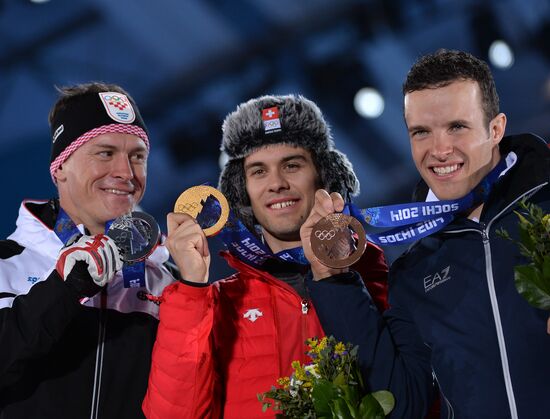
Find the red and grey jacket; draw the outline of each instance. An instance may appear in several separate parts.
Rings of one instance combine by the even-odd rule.
[[[228,278],[204,287],[195,287],[182,283],[175,283],[165,289],[160,309],[160,322],[152,360],[148,391],[143,404],[144,413],[149,419],[192,418],[270,418],[269,412],[264,413],[256,394],[268,391],[279,377],[290,375],[292,360],[306,362],[305,339],[325,335],[313,306],[308,298],[303,298],[289,285],[270,274],[247,265],[224,251],[222,256],[239,272]],[[370,243],[357,269],[362,271],[365,282],[382,307],[386,307],[386,278],[388,269],[381,250]],[[338,310],[338,302],[334,300],[333,309]]]

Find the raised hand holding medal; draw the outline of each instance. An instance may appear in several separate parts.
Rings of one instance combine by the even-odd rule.
[[[178,198],[173,209],[175,213],[185,213],[196,219],[207,237],[217,234],[223,227],[227,221],[229,213],[229,205],[224,195],[214,187],[203,185],[199,185],[190,188],[184,191]]]
[[[340,193],[330,193],[320,188],[315,195],[315,202],[310,214],[300,229],[300,233],[304,254],[310,263],[314,279],[318,280],[344,272],[348,271],[348,266],[355,262],[362,254],[366,246],[365,235],[357,234],[363,240],[355,242],[356,236],[348,227],[352,222],[348,216],[340,213],[344,208],[344,201]],[[355,233],[361,233],[355,229]]]
[[[179,268],[183,279],[191,282],[204,283],[208,282],[208,274],[210,262],[210,254],[206,237],[216,234],[223,228],[229,213],[229,206],[224,196],[217,190],[211,186],[200,185],[188,189],[181,194],[175,203],[174,212],[167,216],[168,234],[166,245]]]

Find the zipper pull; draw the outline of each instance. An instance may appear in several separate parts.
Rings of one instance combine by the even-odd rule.
[[[308,300],[304,299],[302,300],[301,301],[301,306],[302,314],[307,314],[309,310],[309,304]]]
[[[484,243],[488,242],[489,240],[488,232],[487,232],[486,228],[486,224],[484,223],[480,223],[480,227],[483,229],[481,231],[482,235],[482,239]]]

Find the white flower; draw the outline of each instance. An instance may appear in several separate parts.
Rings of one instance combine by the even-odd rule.
[[[320,378],[321,377],[319,373],[318,374],[316,366],[315,364],[305,365],[304,370],[307,372],[305,373],[309,373],[316,378]]]
[[[290,380],[289,388],[289,392],[291,396],[292,397],[296,397],[298,393],[299,388],[303,383],[303,381],[296,379],[293,375]]]

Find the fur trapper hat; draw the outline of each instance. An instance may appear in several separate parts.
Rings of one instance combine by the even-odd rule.
[[[220,176],[218,188],[227,198],[232,209],[244,220],[251,216],[250,203],[246,188],[244,168],[244,158],[258,149],[268,145],[279,144],[287,144],[304,148],[310,152],[319,175],[321,186],[331,192],[339,192],[345,199],[349,195],[353,196],[359,194],[359,182],[347,157],[335,149],[330,129],[317,105],[313,102],[300,95],[288,95],[284,96],[263,96],[240,104],[237,109],[226,117],[222,127],[223,134],[221,148],[229,158]]]

